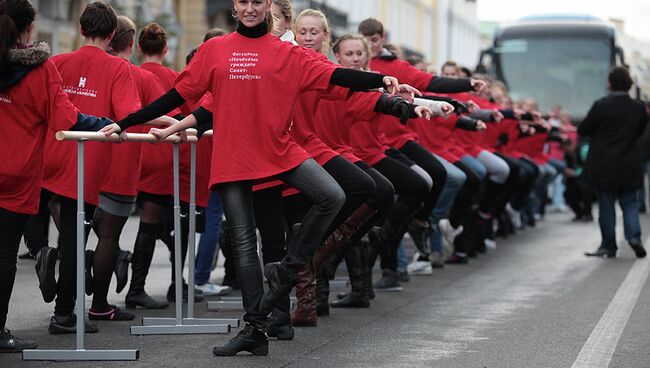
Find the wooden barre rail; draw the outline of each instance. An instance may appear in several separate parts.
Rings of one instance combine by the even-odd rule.
[[[55,136],[57,140],[61,141],[65,140],[68,141],[87,141],[110,142],[119,142],[120,138],[118,134],[114,134],[107,136],[101,132],[73,131],[58,131]],[[136,133],[126,133],[126,141],[131,142],[158,143],[181,143],[181,138],[177,135],[172,135],[163,140],[159,140],[154,136],[150,134]],[[197,137],[189,132],[186,142],[193,143],[198,141]]]

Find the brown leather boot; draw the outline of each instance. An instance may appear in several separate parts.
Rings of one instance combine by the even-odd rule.
[[[317,249],[313,259],[313,268],[316,273],[320,273],[329,256],[336,252],[336,250],[347,245],[349,243],[349,239],[358,232],[361,227],[375,215],[377,211],[364,203],[355,210],[338,228],[333,231]]]
[[[313,327],[317,326],[316,301],[316,288],[315,277],[311,263],[309,263],[298,273],[299,279],[296,288],[297,305],[295,309],[291,314],[291,320],[294,327]]]

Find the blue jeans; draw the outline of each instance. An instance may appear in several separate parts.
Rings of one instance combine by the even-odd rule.
[[[218,249],[220,234],[220,229],[223,213],[223,209],[220,197],[217,191],[211,191],[207,208],[205,210],[205,230],[200,239],[195,264],[195,284],[202,285],[208,282],[212,269],[212,262]]]
[[[468,155],[461,157],[460,162],[465,165],[477,175],[478,175],[482,183],[485,178],[486,178],[487,174],[487,170],[485,166],[478,160],[472,156]]]
[[[605,192],[601,191],[597,194],[599,206],[599,222],[602,239],[601,248],[614,252],[617,250],[615,229],[616,223],[615,200],[619,199],[619,204],[623,212],[624,233],[626,241],[630,242],[634,241],[640,243],[641,235],[641,230],[639,216],[639,207],[638,190],[619,193]]]
[[[467,179],[467,177],[464,172],[454,165],[436,155],[435,156],[446,170],[447,176],[443,189],[437,202],[430,216],[430,223],[431,221],[433,231],[430,238],[430,251],[435,252],[442,253],[443,249],[441,234],[437,226],[437,225],[440,220],[450,209],[453,204],[457,194]]]
[[[640,206],[644,207],[646,202],[645,189],[645,182],[642,188],[639,192],[639,196]],[[647,176],[650,180],[650,161],[645,161],[644,163],[643,161],[644,176]]]
[[[403,241],[400,241],[400,242],[397,253],[398,262],[397,271],[400,272],[406,272],[407,270],[408,262],[409,264],[408,259]]]

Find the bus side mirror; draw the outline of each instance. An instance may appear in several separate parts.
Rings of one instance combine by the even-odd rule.
[[[620,46],[616,46],[615,49],[615,54],[618,58],[618,63],[614,63],[617,65],[622,66],[626,66],[625,61],[624,51]]]
[[[491,48],[487,49],[482,49],[479,57],[479,61],[475,69],[475,72],[481,74],[487,74],[488,69],[491,62],[493,50],[494,49]]]

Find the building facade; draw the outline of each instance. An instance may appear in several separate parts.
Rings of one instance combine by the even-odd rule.
[[[475,0],[292,0],[297,13],[308,8],[319,8],[327,14],[334,38],[348,32],[356,31],[360,22],[369,17],[377,18],[384,23],[390,42],[399,46],[408,54],[419,54],[432,63],[436,68],[446,61],[450,59],[473,68],[477,63],[480,47],[479,25]],[[210,25],[230,29],[234,27],[232,16],[232,0],[207,0],[207,17]]]
[[[185,55],[202,41],[208,25],[206,17],[206,2],[202,0],[114,0],[108,2],[121,14],[127,15],[134,20],[139,27],[153,21],[161,23],[167,30],[170,36],[168,41],[170,50],[166,62],[175,68],[180,70],[184,65]],[[53,54],[57,54],[71,51],[81,46],[81,37],[78,30],[78,18],[89,0],[32,0],[39,10],[37,39],[48,42],[51,46]]]

